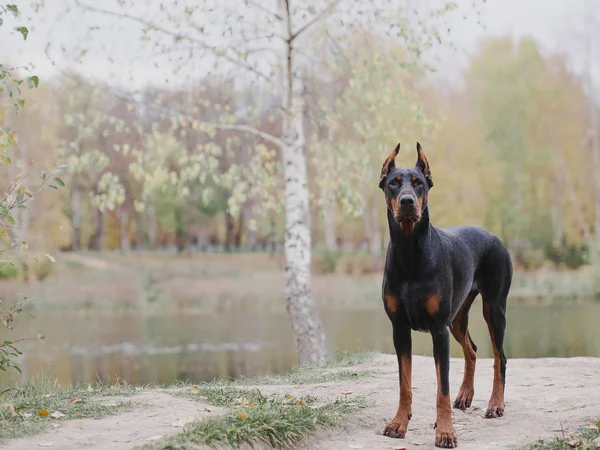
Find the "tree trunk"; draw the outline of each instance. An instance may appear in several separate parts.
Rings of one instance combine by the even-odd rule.
[[[184,213],[181,207],[175,207],[174,213],[175,223],[176,245],[178,254],[182,254],[185,249],[186,245],[186,240],[184,218]]]
[[[235,225],[233,215],[232,217],[228,212],[225,217],[226,225],[225,248],[225,252],[230,252],[234,243],[234,229]]]
[[[81,244],[81,191],[78,180],[77,180],[75,175],[72,180],[71,195],[71,226],[72,230],[71,245],[72,250],[76,251],[80,250]]]
[[[90,250],[103,251],[104,247],[105,239],[105,214],[97,208],[94,208],[92,213],[93,215],[93,219],[94,231],[91,237],[88,247]]]
[[[125,206],[121,206],[119,212],[119,220],[120,242],[120,250],[124,252],[125,251],[129,251],[130,248],[129,243],[128,232],[129,216],[129,212]]]
[[[325,231],[325,241],[326,249],[333,252],[337,250],[336,218],[336,212],[335,205],[331,203],[326,203],[323,207],[324,225]]]
[[[152,249],[155,249],[157,246],[157,236],[158,232],[157,225],[157,220],[154,205],[149,205],[147,213],[147,225],[146,229],[147,233],[148,246]]]
[[[255,207],[252,202],[248,202],[244,207],[245,211],[244,215],[245,225],[244,227],[246,231],[247,242],[248,248],[252,251],[256,250],[257,244],[257,236],[256,227],[252,226],[251,223],[255,217]]]
[[[302,80],[295,71],[293,57],[291,16],[289,6],[289,0],[280,0],[285,19],[283,23],[285,36],[289,38],[285,45],[286,55],[283,128],[283,143],[282,156],[284,168],[286,229],[284,245],[285,263],[285,294],[287,311],[290,319],[298,356],[300,363],[320,363],[326,360],[327,352],[322,324],[313,298],[310,286],[311,250],[311,227],[306,155],[303,125],[303,85]]]
[[[207,239],[207,231],[205,225],[201,224],[200,223],[199,228],[199,229],[197,233],[197,248],[201,251],[206,251],[208,242]]]

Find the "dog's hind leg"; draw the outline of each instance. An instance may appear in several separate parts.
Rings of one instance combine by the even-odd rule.
[[[493,270],[487,270],[487,278],[482,281],[481,291],[483,302],[483,314],[489,330],[494,356],[494,375],[492,392],[485,417],[492,418],[503,416],[505,406],[504,397],[507,359],[504,352],[504,340],[506,324],[506,305],[512,277],[512,269],[510,258],[506,252],[506,258],[496,258]]]
[[[472,340],[468,330],[468,315],[472,304],[478,294],[478,291],[472,291],[467,297],[451,324],[450,329],[455,339],[461,346],[463,350],[465,363],[463,381],[458,394],[454,403],[454,407],[463,410],[471,406],[474,394],[474,379],[476,363],[476,354],[477,348],[475,344]]]

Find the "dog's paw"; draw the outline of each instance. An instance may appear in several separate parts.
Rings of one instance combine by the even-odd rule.
[[[407,419],[403,420],[395,418],[386,425],[383,435],[393,438],[404,438],[407,430],[409,419],[410,421],[410,415]]]
[[[485,415],[485,418],[493,418],[502,417],[504,414],[504,405],[500,406],[492,405],[488,405],[488,408]]]
[[[441,448],[457,448],[457,439],[455,431],[452,425],[448,425],[437,427],[436,423],[436,429],[435,446]]]
[[[502,397],[492,394],[486,411],[485,418],[495,418],[504,416],[504,411],[505,405]]]
[[[469,388],[471,389],[461,387],[458,395],[453,405],[455,409],[465,410],[471,406],[474,395],[474,388]]]

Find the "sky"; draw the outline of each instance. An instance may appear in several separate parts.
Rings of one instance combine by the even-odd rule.
[[[172,68],[163,61],[157,66],[154,59],[149,58],[148,49],[140,43],[140,28],[130,24],[126,27],[113,18],[75,12],[58,17],[57,13],[73,8],[74,0],[46,0],[46,7],[39,14],[32,14],[31,6],[37,2],[30,0],[21,0],[16,2],[23,12],[22,19],[30,25],[31,33],[29,38],[24,44],[18,35],[0,35],[0,59],[12,65],[34,64],[36,74],[47,79],[65,69],[74,69],[94,79],[131,88],[142,88],[149,83],[162,83],[168,78],[172,78]],[[460,11],[468,11],[466,20],[456,13],[450,23],[450,37],[456,49],[440,48],[435,51],[439,61],[436,65],[437,71],[431,78],[434,82],[457,86],[461,85],[461,74],[467,66],[469,56],[477,51],[478,42],[489,36],[511,35],[515,38],[528,35],[534,37],[546,52],[568,51],[575,71],[580,69],[585,55],[580,44],[573,37],[589,13],[592,4],[600,11],[600,0],[486,0],[477,0],[480,12],[480,25],[471,7],[473,0],[457,0]],[[88,50],[80,64],[61,59],[58,49],[61,43],[73,49]],[[138,0],[146,15],[153,16],[159,12],[149,7],[147,0]],[[102,7],[107,3],[102,0],[81,0],[92,6]],[[54,44],[50,52],[56,60],[51,61],[46,54],[49,35]],[[99,25],[102,30],[91,35],[88,29],[93,25]],[[107,53],[113,54],[114,64],[107,64]],[[595,65],[596,79],[600,80],[600,66]],[[243,0],[220,0],[231,5]],[[262,0],[260,4],[269,4],[275,0]],[[5,23],[4,30],[9,28]]]

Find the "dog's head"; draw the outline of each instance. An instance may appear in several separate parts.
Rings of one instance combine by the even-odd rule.
[[[412,233],[415,224],[420,221],[423,213],[427,205],[429,189],[433,188],[433,183],[429,164],[420,144],[417,141],[417,162],[415,168],[396,168],[395,159],[400,149],[400,143],[385,161],[381,170],[379,187],[384,191],[387,205],[395,220],[401,227],[405,233]]]

